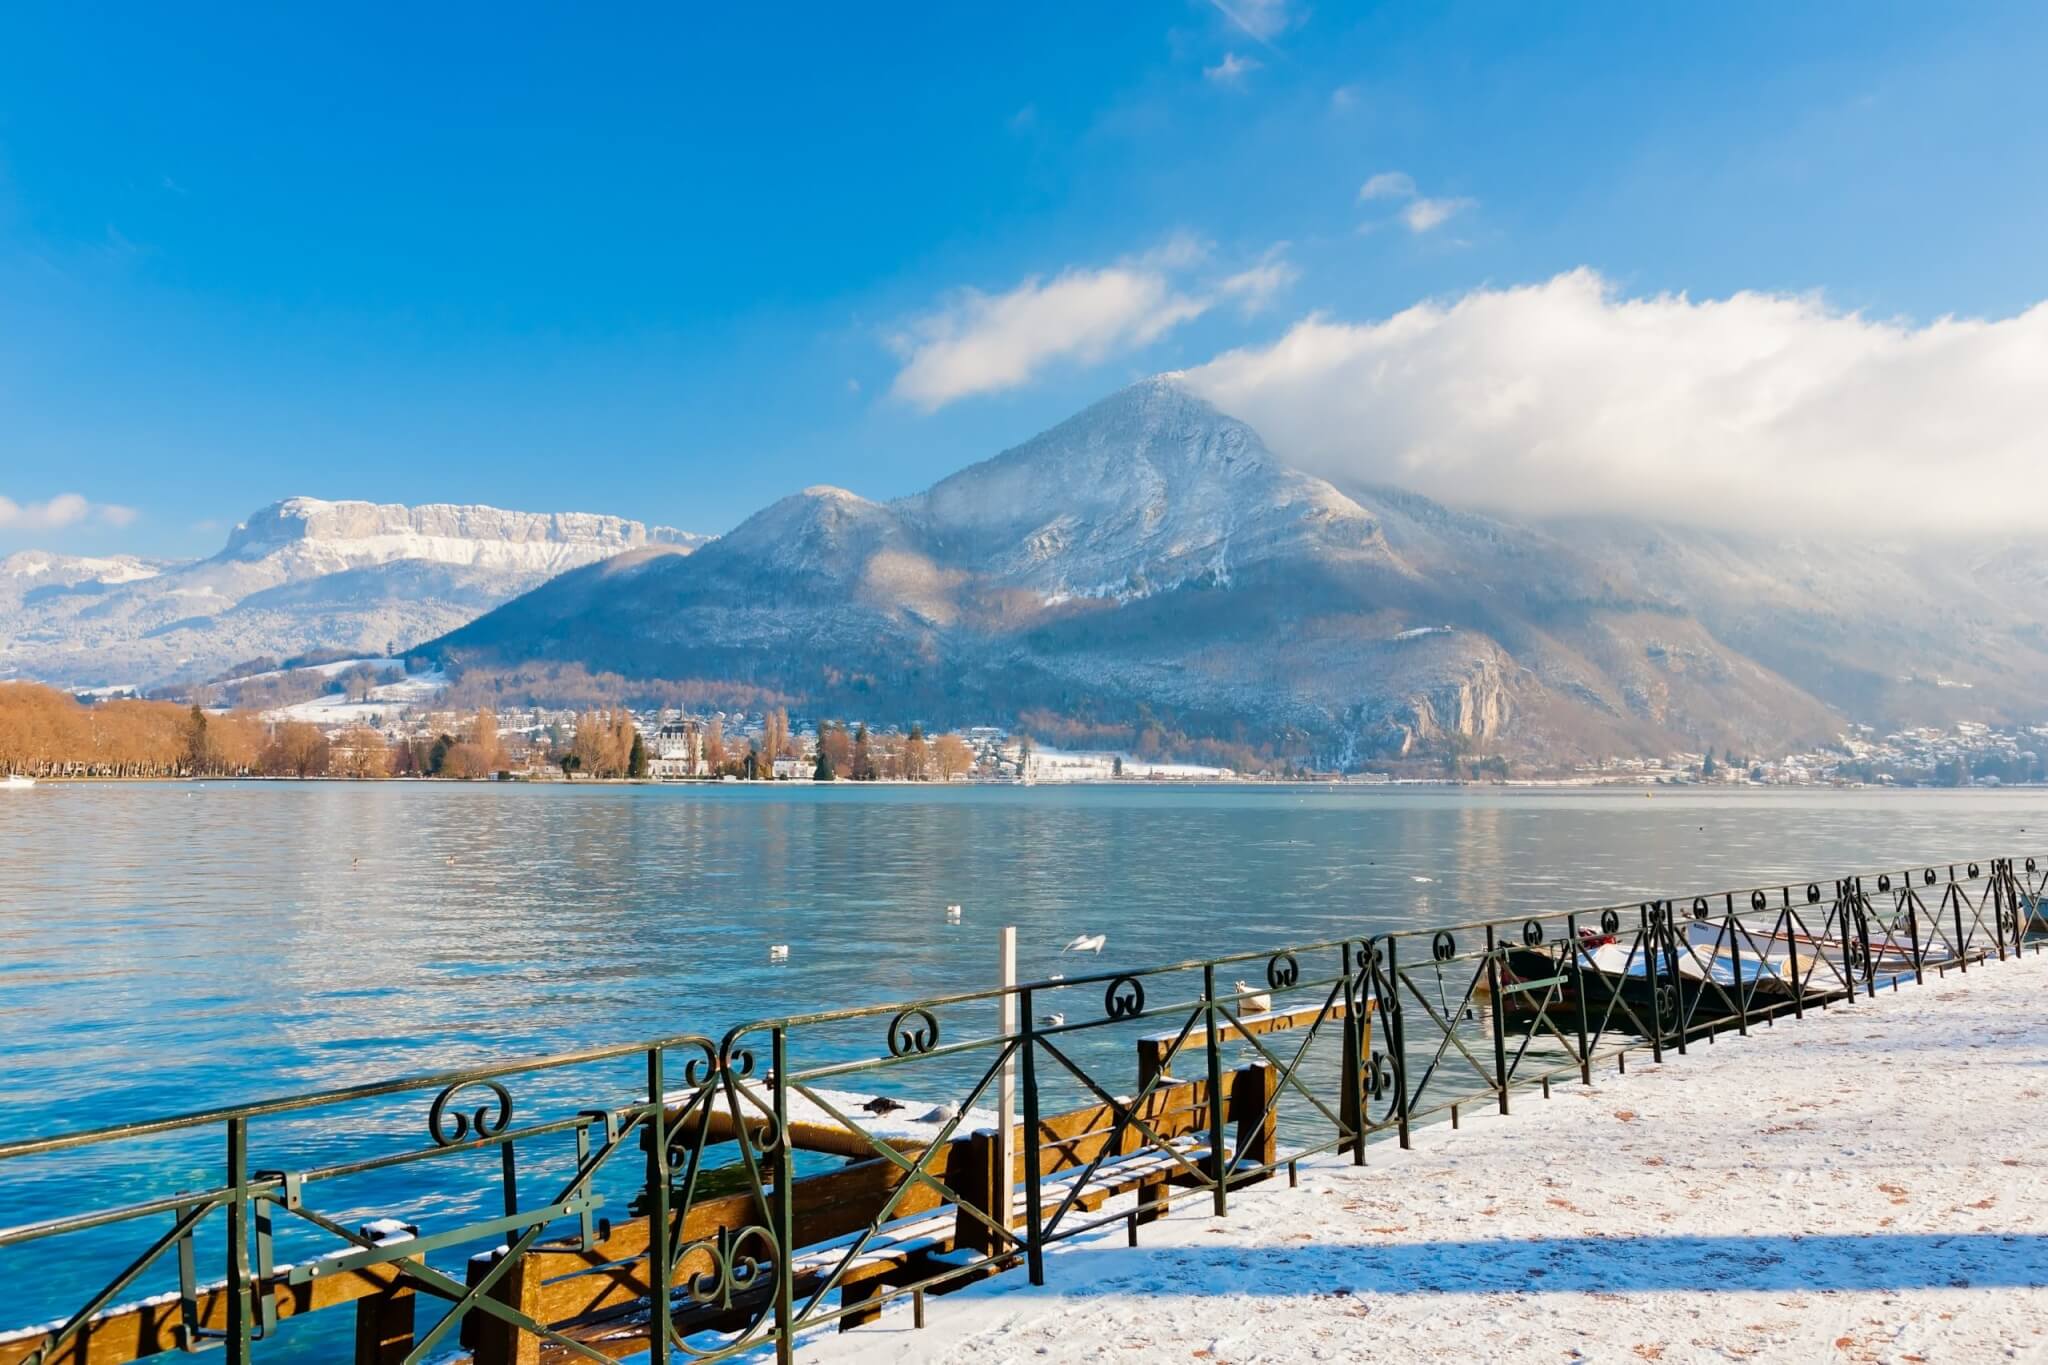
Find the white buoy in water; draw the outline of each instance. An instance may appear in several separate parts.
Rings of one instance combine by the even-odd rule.
[[[946,906],[945,916],[947,923],[958,924],[962,919],[962,906],[955,904]]]
[[[785,944],[770,944],[769,949],[769,957],[771,961],[787,961],[790,954],[790,947]]]

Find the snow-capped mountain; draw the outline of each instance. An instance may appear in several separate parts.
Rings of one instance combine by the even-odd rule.
[[[1734,742],[1746,750],[1834,735],[1841,719],[1825,701],[1727,645],[1667,596],[1638,588],[1624,568],[1543,530],[1461,513],[1397,489],[1339,488],[1280,463],[1251,429],[1161,378],[1120,392],[1051,430],[914,496],[885,504],[823,486],[783,499],[685,561],[632,555],[566,574],[425,648],[444,661],[496,668],[566,660],[633,675],[772,688],[806,711],[945,723],[1049,717],[1073,724],[1251,740],[1336,762],[1448,743],[1550,759]]]
[[[223,551],[205,560],[167,564],[130,558],[76,559],[29,550],[0,561],[0,676],[25,676],[76,686],[153,685],[210,677],[241,661],[338,647],[380,653],[443,633],[563,571],[638,549],[686,555],[706,538],[610,516],[513,512],[485,506],[426,505],[415,507],[300,497],[264,507],[232,530]]]

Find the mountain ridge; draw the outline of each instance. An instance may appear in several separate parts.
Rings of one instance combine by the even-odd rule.
[[[771,686],[811,712],[866,714],[880,705],[939,724],[1052,718],[1072,727],[1232,738],[1328,764],[1469,748],[1545,764],[1714,743],[1758,747],[1832,739],[1844,722],[1833,707],[1772,668],[1729,647],[1670,595],[1640,590],[1622,566],[1545,529],[1459,511],[1402,490],[1341,486],[1286,466],[1250,429],[1163,377],[1137,383],[1024,442],[891,503],[820,487],[778,501],[687,560],[575,570],[424,647],[456,668],[578,663],[595,671]]]

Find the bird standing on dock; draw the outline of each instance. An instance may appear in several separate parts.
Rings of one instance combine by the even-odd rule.
[[[1100,953],[1106,943],[1106,934],[1084,935],[1076,936],[1061,951],[1078,951]]]
[[[1239,1003],[1246,1012],[1262,1014],[1271,1012],[1273,1007],[1273,996],[1269,993],[1257,992],[1245,981],[1239,980],[1234,983],[1240,998]]]

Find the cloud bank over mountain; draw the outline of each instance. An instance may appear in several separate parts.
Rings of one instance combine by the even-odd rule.
[[[1270,345],[1232,350],[1180,376],[1191,389],[1258,428],[1283,459],[1325,477],[1397,484],[1452,503],[1538,517],[1619,514],[1727,528],[1969,531],[2031,524],[2048,486],[2048,302],[2001,320],[1944,318],[1921,326],[1837,310],[1814,296],[1742,292],[1720,300],[1667,294],[1631,299],[1593,270],[1579,269],[1530,286],[1477,290],[1449,302],[1423,302],[1380,321],[1350,323],[1312,314]]]

